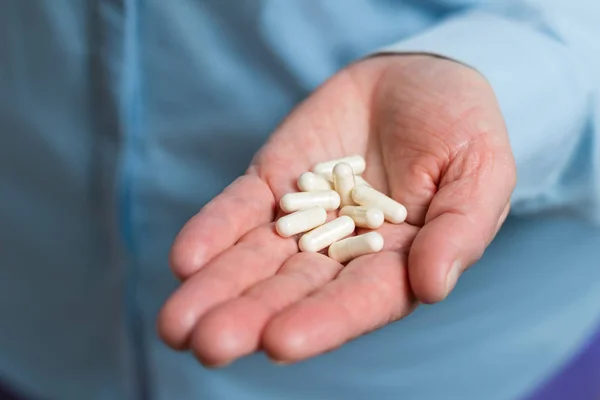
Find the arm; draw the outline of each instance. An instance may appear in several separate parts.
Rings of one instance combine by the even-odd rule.
[[[505,1],[493,7],[481,7],[453,17],[420,35],[387,47],[382,52],[422,52],[435,54],[462,62],[480,71],[488,80],[494,89],[506,122],[517,165],[518,182],[512,197],[512,209],[516,214],[561,209],[583,214],[600,222],[600,44],[600,3],[586,0],[546,0],[542,1]]]

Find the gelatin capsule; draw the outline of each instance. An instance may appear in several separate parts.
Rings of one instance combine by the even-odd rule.
[[[289,193],[283,196],[280,201],[280,208],[286,212],[292,212],[307,209],[313,207],[323,207],[325,210],[330,211],[338,209],[340,205],[340,196],[335,190],[327,190],[325,191],[305,192]]]
[[[356,186],[360,185],[364,185],[372,187],[366,180],[359,175],[355,175],[355,184]]]
[[[283,237],[290,237],[300,233],[306,232],[319,226],[325,224],[327,217],[327,211],[322,207],[314,207],[309,209],[297,211],[291,214],[279,218],[276,224],[276,230],[279,235]]]
[[[337,164],[341,163],[345,163],[349,164],[352,168],[354,175],[358,175],[363,173],[366,168],[366,164],[364,158],[359,155],[356,155],[337,159],[316,164],[313,168],[312,172],[323,176],[330,181],[334,180],[333,179],[333,169]]]
[[[386,220],[392,223],[397,224],[404,222],[407,215],[407,209],[401,204],[384,194],[368,186],[362,185],[358,186],[355,186],[352,192],[352,198],[357,204],[369,207],[380,209],[383,213]]]
[[[343,238],[350,235],[354,232],[355,226],[354,221],[349,216],[342,216],[323,225],[303,235],[299,241],[299,247],[302,252],[317,252],[325,248]]]
[[[355,185],[354,176],[352,168],[349,164],[345,163],[338,163],[333,169],[333,179],[335,191],[338,193],[341,200],[341,207],[354,204],[351,193]]]
[[[375,208],[363,206],[345,206],[340,210],[339,214],[340,216],[345,215],[350,216],[354,221],[356,226],[359,227],[372,229],[376,229],[382,226],[385,218],[383,212],[380,210]]]
[[[320,175],[316,174],[312,172],[305,172],[301,174],[297,181],[298,188],[303,192],[320,191],[329,190],[333,190],[332,184],[324,177]]]
[[[364,255],[381,251],[384,245],[384,240],[381,234],[377,232],[369,232],[365,234],[347,238],[336,242],[331,245],[328,250],[328,256],[334,260],[341,263],[345,263],[353,259]]]

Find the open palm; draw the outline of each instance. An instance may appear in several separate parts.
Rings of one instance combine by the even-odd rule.
[[[275,360],[291,363],[333,349],[353,338],[408,315],[421,302],[431,303],[442,300],[454,286],[460,273],[479,258],[496,233],[508,212],[510,195],[515,183],[515,168],[503,120],[491,88],[478,73],[457,63],[429,56],[382,56],[358,62],[330,79],[288,117],[259,152],[245,175],[235,181],[187,223],[173,245],[171,261],[173,270],[184,282],[163,307],[159,320],[159,330],[164,340],[175,349],[191,349],[205,365],[221,365],[261,349]],[[407,207],[407,222],[399,225],[386,224],[378,230],[386,240],[382,252],[359,257],[344,266],[319,253],[298,253],[297,238],[280,238],[274,230],[279,200],[285,193],[297,191],[296,178],[319,162],[359,153],[365,157],[368,165],[363,178]]]

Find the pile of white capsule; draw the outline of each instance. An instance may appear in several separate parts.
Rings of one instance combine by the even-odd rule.
[[[384,245],[383,237],[375,231],[351,237],[357,227],[376,230],[383,225],[384,220],[394,224],[399,224],[405,221],[408,212],[404,206],[381,192],[371,187],[361,176],[367,167],[363,157],[356,155],[316,164],[312,171],[303,173],[298,179],[297,183],[301,192],[285,194],[280,201],[280,208],[288,214],[278,219],[276,226],[277,233],[284,238],[302,234],[298,244],[301,252],[320,252],[328,247],[328,256],[342,264],[360,256],[380,251]],[[328,211],[339,210],[337,219],[326,222]]]

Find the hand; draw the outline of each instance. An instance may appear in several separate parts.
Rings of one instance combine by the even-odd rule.
[[[454,287],[459,275],[480,257],[509,213],[509,199],[515,183],[515,166],[505,126],[492,89],[476,71],[452,61],[429,56],[389,55],[363,60],[338,73],[291,113],[257,155],[245,175],[235,181],[187,223],[172,246],[171,263],[174,273],[184,281],[165,305],[159,318],[159,334],[175,349],[191,348],[201,362],[210,366],[222,365],[262,349],[275,361],[294,362],[334,349],[351,339],[406,316],[420,303],[441,302]],[[316,163],[353,154],[363,154],[367,160],[366,180],[408,207],[407,223],[399,225],[385,224],[380,230],[386,242],[382,252],[357,258],[345,267],[322,254],[298,253],[296,238],[281,239],[274,230],[278,201],[286,193],[296,191],[296,178]]]

